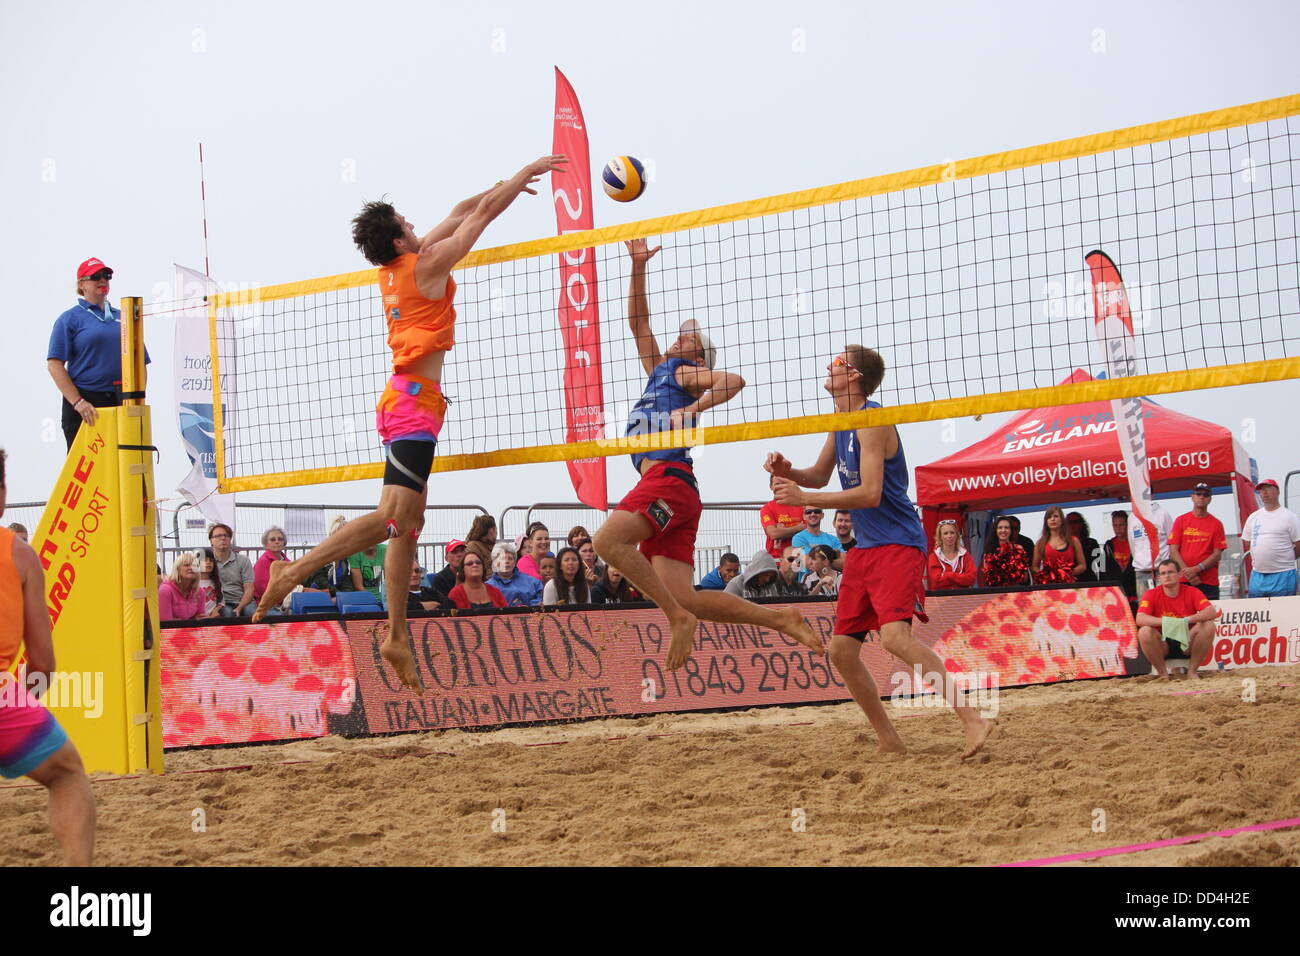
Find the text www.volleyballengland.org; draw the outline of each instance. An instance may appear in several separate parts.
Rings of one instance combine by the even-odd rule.
[[[966,706],[977,707],[981,716],[990,718],[998,716],[1001,678],[997,672],[970,671],[946,675],[950,680],[948,684],[943,683],[945,675],[935,672],[922,672],[921,666],[915,665],[911,672],[901,671],[891,675],[892,691],[889,698],[892,707],[899,708]]]
[[[130,927],[134,936],[148,936],[151,931],[152,894],[147,892],[121,893],[83,893],[77,885],[73,885],[68,893],[56,893],[51,898],[50,925],[54,927]]]
[[[24,690],[36,697],[48,708],[81,709],[83,718],[96,719],[103,715],[104,691],[104,672],[71,672],[55,671],[47,675],[43,673],[27,674],[25,667],[20,667],[16,675],[6,671],[0,671],[0,707],[16,707],[25,704]]]

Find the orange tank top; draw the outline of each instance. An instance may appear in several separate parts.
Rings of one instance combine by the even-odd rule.
[[[0,527],[0,671],[7,670],[15,659],[22,645],[24,628],[22,584],[13,556],[16,533]]]
[[[416,283],[414,272],[418,256],[408,252],[378,268],[378,277],[388,329],[388,345],[392,352],[394,372],[400,374],[415,362],[431,353],[450,350],[454,344],[454,326],[456,318],[454,303],[456,284],[453,278],[448,276],[445,294],[440,300],[431,300],[422,295]]]

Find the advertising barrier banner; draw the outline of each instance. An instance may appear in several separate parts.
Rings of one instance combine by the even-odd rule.
[[[333,733],[358,735],[851,699],[832,664],[775,631],[750,625],[700,623],[692,658],[675,673],[663,668],[670,634],[661,612],[651,607],[606,606],[569,611],[475,614],[411,619],[416,664],[427,689],[422,698],[402,689],[380,657],[374,621],[353,619],[167,629],[163,633],[164,738],[168,747],[313,737]],[[933,596],[926,602],[931,621],[913,628],[919,640],[935,649],[963,691],[1144,672],[1130,610],[1119,588],[1097,587],[986,595]],[[923,693],[917,675],[883,650],[874,634],[864,641],[862,655],[883,697]],[[828,645],[835,628],[835,603],[811,601],[795,605]]]
[[[1201,666],[1221,666],[1226,669],[1248,666],[1300,664],[1300,596],[1275,598],[1228,600],[1212,602],[1225,613],[1216,621],[1216,633],[1209,661]]]

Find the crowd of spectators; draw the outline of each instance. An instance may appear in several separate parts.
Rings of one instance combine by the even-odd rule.
[[[1171,560],[1180,581],[1211,601],[1220,599],[1218,567],[1227,545],[1223,524],[1207,511],[1213,492],[1202,482],[1191,491],[1191,510],[1174,518],[1155,501],[1146,509],[1157,534],[1158,550],[1153,561],[1144,525],[1121,509],[1110,513],[1112,537],[1099,544],[1082,513],[1047,507],[1036,542],[1023,534],[1016,515],[996,516],[977,562],[956,518],[938,521],[925,579],[928,591],[1097,582],[1115,582],[1135,604],[1157,585],[1153,568]],[[495,520],[485,514],[475,519],[464,540],[452,540],[444,547],[445,565],[435,572],[412,569],[408,601],[410,610],[530,607],[634,602],[644,600],[628,580],[599,558],[587,528],[574,526],[556,551],[547,525],[535,521],[514,542],[500,541]],[[773,501],[761,508],[759,522],[765,543],[746,564],[734,552],[723,553],[716,567],[703,572],[698,587],[754,598],[837,595],[844,554],[856,545],[851,514],[839,510],[825,531],[823,509],[785,507]],[[273,562],[288,560],[286,532],[277,526],[266,529],[257,561],[234,545],[232,530],[222,523],[209,528],[210,549],[180,555],[159,588],[162,612],[166,620],[248,616],[267,587]],[[1263,505],[1243,525],[1243,545],[1254,557],[1249,596],[1296,593],[1295,557],[1300,556],[1300,518],[1278,504],[1277,483],[1267,479],[1256,487]],[[300,589],[336,595],[340,591],[369,591],[381,606],[385,599],[383,577],[385,548],[382,544],[317,571]],[[339,515],[328,530],[333,534],[346,520]]]

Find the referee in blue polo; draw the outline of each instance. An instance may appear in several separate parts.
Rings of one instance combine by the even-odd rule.
[[[120,312],[107,301],[113,271],[96,257],[82,262],[77,271],[77,304],[60,315],[54,325],[48,348],[47,364],[50,374],[62,396],[62,426],[69,451],[82,422],[92,426],[96,420],[96,409],[121,405],[121,345]]]

